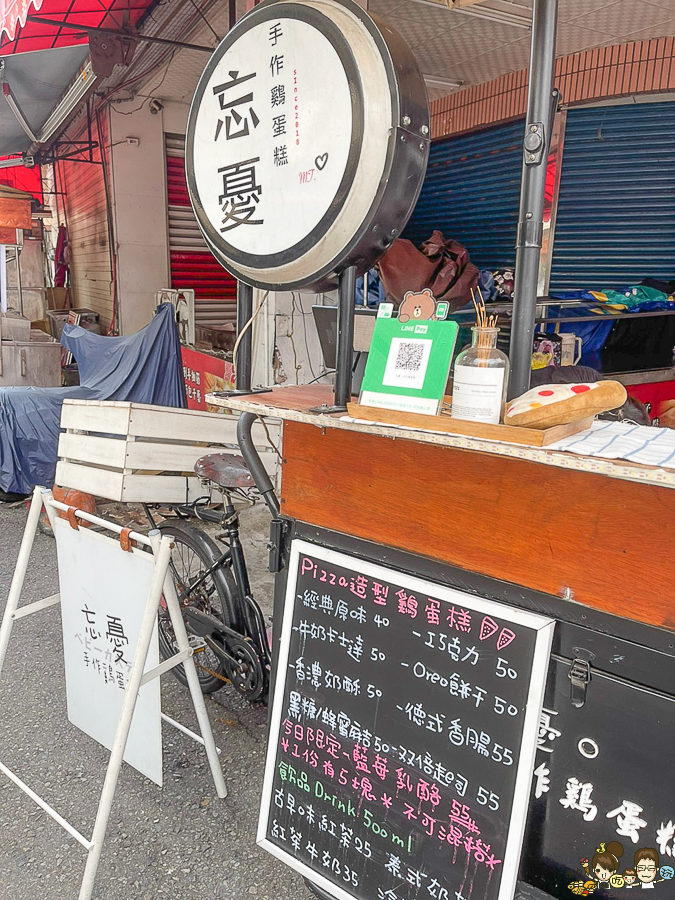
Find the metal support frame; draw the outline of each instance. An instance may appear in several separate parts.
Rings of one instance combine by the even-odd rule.
[[[37,138],[20,105],[12,93],[9,83],[5,82],[3,72],[4,66],[4,62],[0,59],[0,76],[2,79],[2,92],[8,105],[12,111],[21,128],[31,141],[37,141]]]
[[[251,389],[252,345],[252,327],[248,324],[253,314],[253,287],[241,281],[237,281],[237,335],[241,337],[235,362],[235,385],[238,392],[248,393]]]
[[[132,531],[127,537],[151,550],[154,556],[154,571],[116,731],[101,793],[91,840],[85,837],[4,764],[0,763],[0,771],[7,777],[87,850],[88,855],[79,894],[79,900],[90,900],[93,889],[123,758],[140,687],[179,664],[183,665],[202,737],[162,713],[162,719],[204,746],[218,796],[225,799],[227,791],[212,731],[193,658],[194,648],[190,645],[173,581],[168,571],[173,543],[171,539],[154,528],[148,536]],[[40,515],[44,506],[53,528],[57,510],[67,512],[73,521],[79,519],[104,528],[118,535],[122,534],[122,527],[54,500],[51,491],[41,487],[35,487],[0,630],[0,674],[3,666],[14,622],[60,602],[60,596],[56,595],[19,607],[21,594]],[[176,638],[177,653],[168,660],[144,674],[147,657],[155,626],[160,601],[164,596]]]
[[[78,141],[63,139],[55,142],[50,149],[49,155],[43,157],[43,162],[53,164],[59,161],[68,161],[70,160],[97,165],[102,165],[101,161],[93,160],[93,151],[99,147],[99,142],[92,140]],[[83,158],[80,154],[88,154],[89,158]],[[62,153],[59,152],[63,149]]]
[[[356,292],[356,266],[349,266],[340,273],[338,287],[337,345],[336,354],[336,368],[334,388],[334,403],[331,407],[325,404],[308,410],[312,413],[323,414],[347,411],[347,404],[351,399],[351,390],[353,370],[355,302]],[[364,285],[368,275],[367,271],[364,275]]]
[[[558,0],[534,0],[527,112],[525,127],[519,218],[517,236],[513,315],[511,331],[510,357],[511,371],[508,393],[510,398],[520,395],[530,388],[531,359],[535,322],[539,264],[542,241],[544,200],[547,160],[551,137],[553,104],[557,105],[557,94],[553,90]]]
[[[64,21],[49,19],[34,15],[28,15],[26,21],[52,27],[56,26],[87,34],[106,34],[132,41],[141,41],[175,47],[182,49],[195,50],[209,53],[213,53],[213,47],[172,40],[158,37],[126,32],[122,30],[81,24]]]
[[[347,404],[351,399],[352,367],[353,357],[356,278],[356,270],[355,266],[350,266],[340,274],[339,281],[338,330],[336,358],[336,376],[334,388],[334,402],[335,410],[346,410]],[[367,272],[363,279],[367,279]]]

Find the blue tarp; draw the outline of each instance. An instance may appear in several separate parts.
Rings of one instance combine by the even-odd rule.
[[[175,407],[186,407],[179,338],[172,305],[162,304],[150,324],[137,333],[127,337],[103,337],[89,332],[78,326],[65,326],[60,342],[72,353],[78,364],[81,385],[67,388],[0,387],[0,489],[7,493],[27,494],[38,484],[50,486],[54,483],[61,410],[63,399],[121,400]]]

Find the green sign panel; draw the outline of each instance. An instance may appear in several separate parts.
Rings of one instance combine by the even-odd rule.
[[[435,415],[439,413],[446,385],[458,330],[456,322],[411,319],[402,324],[398,319],[378,316],[363,380],[360,403],[364,405],[402,411]]]

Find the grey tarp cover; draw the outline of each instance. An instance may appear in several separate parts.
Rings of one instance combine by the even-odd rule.
[[[78,326],[65,326],[61,341],[79,363],[80,386],[60,388],[14,387],[0,388],[0,489],[7,493],[27,494],[37,485],[51,486],[54,482],[62,402],[67,398],[102,400],[121,400],[183,408],[186,404],[179,339],[172,305],[162,304],[152,322],[136,334],[126,337],[105,337],[91,333]]]

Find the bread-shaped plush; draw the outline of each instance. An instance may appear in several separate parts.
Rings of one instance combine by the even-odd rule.
[[[626,401],[627,395],[624,385],[615,381],[604,380],[593,383],[569,384],[546,384],[532,389],[507,404],[504,424],[541,429],[582,420],[621,406]]]

